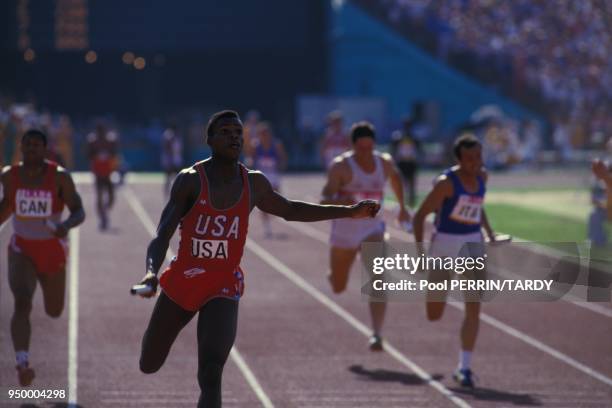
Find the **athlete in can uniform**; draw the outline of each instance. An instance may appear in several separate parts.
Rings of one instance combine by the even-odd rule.
[[[483,205],[486,189],[487,175],[483,168],[482,149],[479,140],[471,135],[463,135],[455,141],[454,152],[458,165],[450,168],[438,177],[432,190],[425,199],[416,213],[413,220],[415,240],[419,246],[423,243],[425,217],[432,212],[436,214],[435,223],[428,255],[434,257],[483,256],[483,227],[491,242],[495,240],[495,235],[488,222]],[[474,293],[467,293],[465,301],[465,314],[460,334],[461,345],[459,367],[453,376],[462,386],[473,387],[471,364],[471,357],[476,341],[479,325],[480,303],[478,297],[470,297]],[[434,321],[441,318],[446,304],[444,292],[428,292],[426,308],[428,320]],[[433,281],[450,279],[449,271],[430,271],[429,279]],[[474,271],[466,272],[463,276],[470,278],[474,277]],[[465,245],[469,243],[475,243],[481,245]]]
[[[279,192],[281,183],[281,171],[285,169],[287,164],[287,156],[284,148],[281,142],[273,138],[272,131],[269,123],[262,122],[257,125],[256,131],[257,137],[257,141],[253,149],[253,155],[254,169],[262,172],[266,177],[275,191]],[[270,218],[267,213],[262,212],[262,219],[265,237],[269,238],[273,237]]]
[[[374,150],[375,132],[374,127],[368,122],[358,122],[353,125],[350,132],[353,144],[353,149],[335,158],[328,174],[327,182],[322,192],[322,204],[351,204],[363,199],[373,199],[382,202],[386,181],[389,180],[400,207],[398,218],[400,223],[410,221],[410,216],[404,205],[403,183],[399,172],[390,156]],[[356,256],[364,242],[384,242],[385,224],[381,217],[368,219],[358,220],[342,219],[333,221],[330,239],[330,272],[329,279],[334,293],[342,293],[346,288],[349,272]],[[370,349],[374,351],[382,350],[381,332],[386,306],[385,302],[373,301],[369,304],[371,314],[373,333],[370,339]]]
[[[198,406],[215,407],[221,406],[221,378],[224,365],[235,339],[239,300],[244,290],[244,274],[240,266],[248,229],[249,215],[254,207],[290,221],[316,221],[345,217],[361,218],[374,217],[381,205],[370,199],[351,206],[314,204],[286,199],[273,190],[270,183],[261,172],[248,170],[239,161],[243,143],[243,125],[235,111],[221,111],[211,117],[206,130],[207,142],[212,152],[212,157],[181,171],[173,184],[170,198],[163,211],[156,235],[148,247],[146,261],[146,274],[141,283],[152,287],[153,291],[142,296],[153,296],[158,284],[157,274],[165,257],[171,237],[180,223],[180,242],[177,256],[159,278],[162,291],[156,303],[143,339],[139,368],[145,373],[155,373],[163,364],[178,333],[198,312],[198,381],[201,393]]]
[[[91,168],[95,178],[96,200],[99,219],[99,226],[100,230],[106,230],[109,225],[109,217],[108,213],[114,204],[114,186],[111,179],[111,175],[118,168],[118,145],[117,134],[108,130],[104,125],[98,124],[94,132],[90,133],[87,137],[88,143],[88,155],[90,160]]]
[[[69,229],[81,224],[85,217],[81,199],[69,174],[55,163],[44,160],[48,137],[40,130],[29,130],[22,136],[21,147],[23,162],[16,165],[6,167],[2,172],[1,181],[5,194],[0,204],[0,226],[12,215],[13,233],[8,249],[8,270],[9,284],[15,300],[15,307],[11,322],[11,334],[16,357],[19,382],[23,386],[29,385],[34,377],[34,371],[29,365],[28,355],[31,333],[31,328],[29,318],[32,306],[32,300],[37,282],[41,285],[46,313],[52,317],[59,317],[63,309],[65,286],[65,268],[67,252],[66,237]],[[70,216],[62,223],[61,218],[65,204],[70,212]]]

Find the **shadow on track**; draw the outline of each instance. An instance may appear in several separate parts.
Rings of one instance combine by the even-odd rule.
[[[414,374],[402,372],[383,369],[367,369],[360,365],[353,365],[347,368],[351,372],[368,380],[374,381],[391,382],[395,382],[406,385],[425,385],[426,381]],[[440,380],[444,376],[436,374],[431,377],[436,380]]]
[[[477,400],[486,401],[504,402],[519,406],[542,406],[542,403],[537,399],[528,394],[512,393],[486,388],[476,387],[475,389],[457,388],[448,388],[453,392],[462,397],[470,396]]]

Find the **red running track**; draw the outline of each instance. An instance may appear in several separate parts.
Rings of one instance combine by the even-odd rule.
[[[389,303],[384,335],[393,353],[371,353],[367,348],[368,311],[359,291],[361,278],[356,267],[346,293],[334,296],[326,280],[329,249],[325,241],[329,227],[327,223],[300,225],[274,220],[273,229],[284,238],[265,240],[256,209],[251,218],[250,239],[243,263],[246,274],[246,295],[241,301],[237,348],[251,376],[247,375],[236,358],[229,359],[224,374],[223,390],[224,406],[329,407],[393,407],[500,406],[607,407],[612,401],[612,356],[612,317],[565,302],[521,304],[485,304],[483,310],[489,320],[482,323],[473,365],[479,379],[477,391],[467,392],[457,388],[449,376],[457,363],[458,331],[463,312],[449,306],[441,322],[431,323],[425,319],[424,305],[417,303]],[[38,289],[32,315],[31,361],[38,375],[31,389],[70,389],[79,406],[152,407],[194,406],[197,401],[195,323],[191,323],[179,336],[162,370],[151,376],[138,372],[138,355],[142,334],[154,302],[130,296],[128,290],[143,274],[145,248],[150,239],[151,220],[156,224],[163,205],[160,183],[137,183],[121,190],[112,215],[112,231],[102,234],[97,230],[91,185],[79,185],[90,217],[80,229],[78,239],[78,319],[70,319],[70,281],[66,293],[66,308],[59,320],[45,317]],[[9,329],[12,301],[6,278],[6,262],[3,256],[0,267],[0,406],[21,406],[6,398],[8,390],[17,388]],[[283,183],[290,198],[317,196],[322,178],[287,177]],[[76,347],[69,349],[69,327],[78,328]],[[3,254],[10,234],[10,226],[0,231]],[[392,227],[393,239],[409,239]],[[47,407],[50,401],[37,400],[32,403]],[[68,376],[77,370],[72,382]]]

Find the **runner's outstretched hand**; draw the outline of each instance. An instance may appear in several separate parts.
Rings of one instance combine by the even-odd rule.
[[[351,218],[372,218],[376,216],[381,207],[377,201],[371,200],[363,200],[358,203],[351,206],[352,210]]]

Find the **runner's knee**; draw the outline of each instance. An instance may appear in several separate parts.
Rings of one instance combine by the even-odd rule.
[[[45,304],[45,310],[48,316],[53,317],[51,318],[56,318],[60,317],[63,311],[64,305],[63,300],[55,304],[51,305]]]
[[[139,367],[141,372],[145,374],[151,374],[156,372],[160,369],[163,364],[163,360],[157,360],[145,357],[144,355],[141,355],[139,363]]]
[[[16,296],[14,304],[15,306],[15,315],[24,316],[29,316],[31,312],[32,306],[32,298],[25,296]]]

